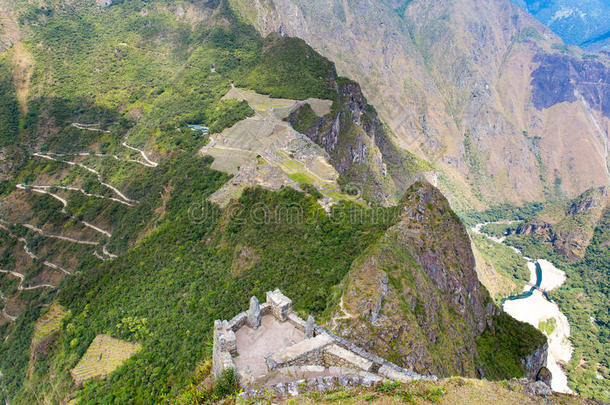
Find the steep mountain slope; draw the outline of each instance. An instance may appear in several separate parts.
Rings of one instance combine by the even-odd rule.
[[[176,181],[171,178],[185,168],[176,163],[173,169],[166,160],[200,150],[208,139],[186,125],[204,123],[211,133],[218,133],[247,117],[259,119],[256,102],[226,97],[234,84],[279,97],[290,97],[298,104],[312,96],[333,107],[324,119],[333,122],[345,108],[347,94],[339,94],[334,64],[314,52],[300,40],[276,37],[264,40],[250,27],[228,23],[223,13],[231,15],[224,5],[185,3],[172,5],[135,3],[101,9],[86,2],[58,3],[35,6],[27,2],[1,3],[22,22],[19,28],[29,36],[0,55],[0,177],[4,202],[0,216],[7,241],[14,245],[3,264],[24,278],[23,287],[36,287],[37,294],[56,287],[62,278],[98,261],[112,258],[126,250],[157,225]],[[275,148],[264,165],[249,153],[255,181],[245,185],[270,184],[276,189],[285,184],[322,188],[330,203],[346,196],[337,182],[367,184],[362,197],[390,204],[398,200],[400,193],[425,165],[407,153],[393,148],[390,173],[382,172],[384,155],[371,140],[360,151],[361,161],[343,161],[340,172],[350,172],[328,183],[315,183],[302,167],[310,160],[324,171],[335,171],[327,157],[302,140],[287,145],[280,163]],[[355,113],[335,149],[345,155],[360,145],[351,143],[351,138],[366,132]],[[19,315],[32,296],[14,288],[7,289],[6,313],[11,319]],[[284,124],[278,119],[269,132],[277,135]],[[361,97],[357,83],[349,89]],[[279,134],[275,143],[289,143]],[[293,138],[307,138],[292,131]],[[381,147],[393,147],[389,139]]]
[[[401,203],[399,220],[385,232],[384,236],[355,260],[343,286],[340,301],[334,310],[333,324],[337,332],[372,350],[420,373],[431,372],[439,376],[454,375],[499,377],[505,373],[522,372],[534,378],[545,361],[545,339],[534,329],[513,320],[499,311],[477,278],[470,242],[464,226],[451,210],[446,199],[432,185],[417,182],[409,189]],[[519,342],[509,338],[505,331],[512,330],[528,337]],[[486,340],[495,334],[504,336],[507,341],[495,340],[492,348]]]
[[[608,105],[608,67],[604,57],[583,65],[577,49],[565,49],[561,41],[544,26],[507,0],[443,1],[439,2],[362,0],[348,3],[337,0],[316,1],[266,0],[251,2],[231,0],[232,4],[263,33],[278,32],[303,38],[316,49],[336,62],[340,73],[354,78],[362,84],[364,93],[396,134],[397,143],[433,163],[440,172],[439,186],[460,207],[478,207],[503,201],[516,202],[540,200],[553,195],[578,195],[590,187],[608,184],[607,154]],[[554,88],[565,88],[564,93],[554,94]],[[564,69],[566,59],[571,69]],[[567,55],[554,56],[561,51]]]
[[[534,17],[554,31],[558,35],[568,44],[578,45],[591,50],[607,49],[610,44],[610,21],[607,17],[610,13],[610,4],[602,0],[550,0],[545,1],[529,0],[514,0],[515,3],[531,13]]]

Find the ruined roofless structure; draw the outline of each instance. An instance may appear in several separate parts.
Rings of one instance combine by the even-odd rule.
[[[423,376],[404,369],[333,334],[315,323],[311,315],[306,322],[292,310],[292,301],[277,289],[266,293],[266,302],[260,305],[256,297],[251,298],[248,311],[239,314],[229,321],[215,320],[212,373],[216,378],[226,369],[233,368],[240,377],[240,384],[246,389],[242,395],[249,397],[262,396],[266,389],[280,396],[295,395],[302,391],[324,391],[339,386],[373,385],[386,380],[394,380],[404,382],[416,379],[437,379],[433,376]]]

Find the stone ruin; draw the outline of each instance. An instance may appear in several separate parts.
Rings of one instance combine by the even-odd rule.
[[[380,357],[370,353],[316,324],[310,315],[306,322],[293,311],[291,300],[277,290],[266,292],[266,302],[260,305],[256,297],[251,297],[249,310],[239,314],[229,321],[215,320],[212,373],[216,378],[226,369],[232,368],[239,375],[244,397],[257,397],[269,392],[278,396],[296,395],[304,391],[326,391],[341,386],[372,386],[384,381],[396,381],[405,382],[417,379],[437,379],[433,376],[423,376],[404,369]]]

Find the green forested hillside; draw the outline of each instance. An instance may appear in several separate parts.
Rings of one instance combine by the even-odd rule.
[[[218,133],[255,113],[245,101],[222,99],[234,84],[276,97],[299,100],[314,97],[337,101],[335,66],[298,39],[272,36],[265,38],[235,18],[225,1],[131,0],[101,8],[93,1],[16,1],[13,5],[17,22],[26,36],[19,46],[0,54],[0,127],[3,131],[0,146],[8,158],[0,166],[4,181],[0,190],[0,265],[7,270],[0,275],[3,317],[0,322],[0,400],[18,404],[75,400],[85,403],[147,404],[172,401],[188,384],[197,365],[210,357],[212,320],[229,317],[245,307],[250,296],[278,287],[294,299],[295,309],[321,315],[331,305],[333,288],[341,282],[355,258],[395,221],[397,208],[380,208],[373,202],[339,202],[328,215],[313,196],[288,188],[272,191],[252,187],[223,210],[205,200],[231,177],[210,168],[211,160],[197,153],[209,138],[188,128],[187,124],[201,124]],[[77,388],[70,373],[95,337],[102,334],[141,344],[141,350],[104,380],[92,380]],[[35,322],[56,306],[59,302],[69,313],[42,344],[31,345]],[[489,357],[495,336],[484,336]]]
[[[18,106],[13,83],[11,79],[10,65],[7,59],[7,55],[0,55],[0,147],[4,147],[11,144],[15,143],[17,140],[18,119],[19,115]]]
[[[132,250],[115,261],[92,269],[66,282],[59,301],[73,312],[66,320],[51,358],[37,363],[33,381],[42,381],[32,388],[45,390],[50,368],[65,385],[69,378],[68,370],[73,367],[96,334],[103,333],[142,343],[143,350],[104,382],[87,384],[78,396],[88,400],[105,400],[118,403],[154,403],[184,387],[191,372],[210,356],[213,319],[230,317],[244,307],[253,293],[261,298],[268,289],[279,287],[295,298],[296,309],[319,313],[326,308],[329,290],[346,274],[353,256],[378,235],[387,225],[374,223],[369,217],[355,224],[346,213],[360,208],[347,205],[337,208],[329,218],[312,198],[289,189],[278,194],[256,189],[245,194],[231,210],[221,213],[209,205],[204,206],[213,214],[194,222],[188,211],[216,187],[223,177],[210,177],[209,170],[203,170],[195,179],[175,188],[189,193],[171,197],[167,219]],[[137,333],[124,332],[117,325],[129,317],[146,321],[146,329]],[[250,249],[258,259],[255,265],[233,266],[244,247]],[[263,202],[272,216],[269,224],[259,223],[256,210]],[[302,221],[295,222],[296,217],[283,217],[280,213],[293,205],[302,208]],[[17,397],[17,402],[27,403],[35,397],[28,389]],[[12,376],[14,383],[21,383],[22,373]],[[29,343],[29,334],[23,333],[18,339]],[[48,391],[46,395],[66,395]]]

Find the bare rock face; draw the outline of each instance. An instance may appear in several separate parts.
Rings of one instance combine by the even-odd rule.
[[[550,371],[547,367],[542,367],[538,372],[536,376],[536,381],[540,381],[544,382],[547,386],[551,387],[552,375]]]
[[[463,225],[451,210],[447,201],[439,191],[427,183],[416,182],[408,191],[401,203],[402,210],[399,221],[388,230],[381,240],[355,261],[346,282],[342,302],[333,321],[337,333],[376,353],[387,357],[399,364],[423,374],[476,376],[476,357],[475,338],[481,334],[499,311],[478,279],[474,269],[474,260],[467,233]]]
[[[335,83],[338,98],[336,112],[330,114],[317,120],[311,127],[304,131],[307,136],[327,151],[333,165],[342,176],[344,183],[349,183],[362,191],[365,197],[386,205],[396,203],[410,184],[423,176],[422,172],[432,169],[428,165],[397,146],[389,128],[383,124],[376,111],[367,101],[357,83],[338,78]],[[294,110],[287,119],[292,124],[298,121],[305,107]]]
[[[552,376],[546,366],[548,354],[548,344],[543,344],[545,345],[536,350],[524,359],[522,361],[525,371],[525,376],[530,380],[541,380],[550,386],[550,383]]]
[[[534,104],[538,109],[549,108],[556,104],[563,102],[575,103],[581,96],[591,108],[602,113],[606,118],[610,118],[610,68],[598,61],[584,60],[564,55],[548,54],[541,53],[535,56],[534,61],[540,64],[537,69],[532,72],[532,84],[533,88],[532,95]]]

